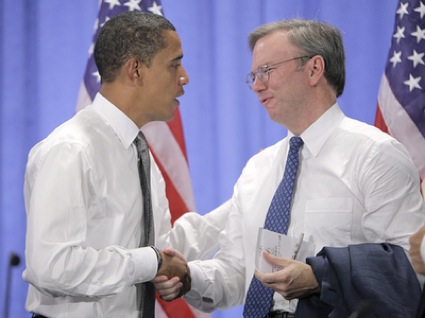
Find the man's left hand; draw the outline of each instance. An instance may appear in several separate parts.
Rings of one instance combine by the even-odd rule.
[[[271,264],[283,268],[279,270],[271,273],[267,273],[256,270],[255,273],[256,278],[266,286],[271,288],[282,295],[287,300],[304,297],[314,293],[320,293],[320,287],[310,266],[302,262],[290,259],[276,257],[268,253],[263,253],[264,257]]]

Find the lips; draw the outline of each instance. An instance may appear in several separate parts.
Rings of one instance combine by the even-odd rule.
[[[266,103],[273,98],[269,96],[267,97],[260,97],[259,99],[260,103],[264,105]]]
[[[184,90],[181,90],[176,96],[175,98],[177,99],[179,97],[185,94]]]
[[[174,100],[177,104],[178,107],[180,104],[180,100],[179,102],[178,97],[182,96],[183,94],[184,96],[184,90],[183,90],[177,94],[174,99]]]

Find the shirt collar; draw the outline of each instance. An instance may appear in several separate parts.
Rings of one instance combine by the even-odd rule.
[[[304,146],[310,151],[313,156],[317,156],[325,143],[332,133],[343,119],[345,118],[345,116],[337,103],[335,103],[332,107],[327,110],[324,114],[304,131],[300,136],[304,142]],[[288,132],[288,140],[294,135],[290,132]]]
[[[131,145],[137,136],[140,130],[134,122],[124,113],[118,108],[99,93],[97,93],[93,102],[93,109],[101,115],[105,120],[112,128],[115,132],[123,145],[127,149]]]

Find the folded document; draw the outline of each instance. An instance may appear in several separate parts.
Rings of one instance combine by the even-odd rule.
[[[314,255],[315,251],[315,244],[303,240],[304,236],[302,233],[299,237],[293,237],[283,234],[274,232],[263,228],[259,228],[257,240],[256,255],[256,268],[261,271],[266,272],[273,272],[282,268],[268,263],[263,256],[263,250],[275,256],[285,258],[294,259],[305,262],[306,258]]]

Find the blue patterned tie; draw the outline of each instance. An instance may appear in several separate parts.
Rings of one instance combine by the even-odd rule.
[[[292,137],[290,140],[290,146],[283,178],[276,191],[272,200],[266,219],[264,227],[275,232],[286,234],[288,229],[290,217],[291,204],[294,186],[297,174],[299,162],[298,157],[300,148],[303,144],[303,140],[299,137]],[[273,289],[266,287],[259,281],[254,276],[249,287],[245,303],[243,314],[245,318],[260,318],[265,317],[270,310],[272,305],[273,293]]]

